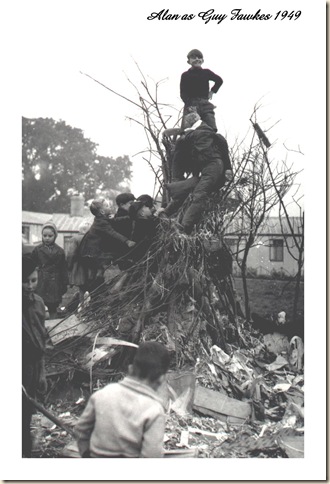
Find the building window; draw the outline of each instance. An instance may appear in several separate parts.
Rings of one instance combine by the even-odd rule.
[[[30,227],[28,226],[22,225],[22,236],[24,243],[29,243],[30,241]]]
[[[284,260],[283,245],[283,240],[281,239],[273,239],[271,240],[270,241],[270,261],[276,261],[281,262]]]

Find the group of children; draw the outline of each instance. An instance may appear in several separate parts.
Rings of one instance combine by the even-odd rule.
[[[92,395],[75,429],[79,451],[82,457],[128,457],[132,458],[145,457],[163,457],[163,439],[165,427],[165,415],[162,401],[157,394],[157,390],[164,381],[170,362],[169,353],[164,346],[156,342],[147,342],[140,345],[129,368],[129,375],[120,382],[106,385],[103,389]],[[31,458],[32,444],[30,426],[34,409],[29,397],[36,398],[45,393],[47,389],[45,366],[45,354],[48,337],[45,325],[46,309],[42,298],[36,294],[38,283],[38,271],[35,261],[30,254],[24,254],[22,260],[22,383],[23,387],[22,398],[22,457]]]
[[[118,209],[114,217],[110,217],[110,203],[105,199],[95,199],[89,207],[94,217],[93,225],[80,227],[80,233],[73,238],[67,262],[63,250],[55,243],[57,232],[55,225],[49,222],[42,228],[42,244],[36,247],[31,255],[24,255],[22,267],[23,311],[23,387],[30,396],[46,389],[44,359],[47,337],[45,329],[46,304],[50,312],[54,312],[69,284],[79,286],[81,298],[86,290],[91,291],[103,282],[105,268],[114,261],[124,269],[135,263],[144,255],[156,233],[157,223],[154,201],[149,195],[142,195],[136,199],[132,193],[123,193],[116,198]],[[157,394],[157,390],[164,380],[170,364],[169,354],[165,347],[155,342],[141,343],[129,368],[129,375],[118,383],[111,383],[92,395],[75,428],[80,455],[84,457],[161,457],[163,453],[163,442],[165,423],[165,415],[161,400]],[[206,198],[210,192],[219,188],[232,176],[226,140],[217,131],[214,113],[214,106],[210,101],[223,83],[222,78],[210,70],[202,68],[203,56],[199,50],[194,49],[187,54],[190,69],[181,75],[180,94],[184,103],[183,122],[181,128],[174,133],[181,136],[176,143],[172,175],[172,193],[175,184],[184,181],[192,173],[189,192],[183,185],[178,185],[178,196],[173,197],[168,207],[158,211],[158,216],[169,216],[176,211],[190,191],[193,195],[191,204],[181,226],[188,235],[201,216]],[[23,392],[23,456],[31,457],[30,424],[33,409]],[[164,136],[174,135],[173,130],[166,130]],[[209,81],[215,82],[210,90]]]
[[[111,217],[111,208],[109,202],[105,198],[95,200],[90,204],[90,209],[94,216],[93,224],[82,239],[76,252],[76,259],[83,269],[85,280],[85,287],[89,292],[93,291],[104,282],[104,274],[107,267],[112,264],[117,264],[120,269],[126,269],[137,262],[144,254],[148,248],[155,233],[156,224],[154,215],[156,210],[153,198],[148,195],[142,195],[136,199],[132,193],[120,193],[116,199],[118,209],[114,217]]]
[[[103,198],[93,200],[90,206],[90,210],[95,219],[91,225],[85,220],[79,228],[79,233],[71,237],[67,256],[62,248],[56,244],[57,228],[53,222],[47,222],[42,228],[42,243],[35,247],[31,255],[38,269],[38,282],[35,292],[43,299],[51,318],[55,318],[63,296],[67,291],[68,285],[79,287],[79,302],[83,301],[84,293],[96,290],[104,281],[104,273],[107,267],[115,261],[122,270],[135,263],[144,255],[155,232],[156,227],[154,214],[156,210],[152,197],[148,195],[142,195],[136,199],[132,193],[120,193],[116,199],[118,209],[115,216],[111,216],[111,206],[109,201]]]

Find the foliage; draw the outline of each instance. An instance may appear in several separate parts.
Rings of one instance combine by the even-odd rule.
[[[119,190],[121,182],[127,183],[131,176],[131,162],[126,155],[115,159],[97,155],[97,145],[85,136],[82,130],[69,126],[63,121],[56,121],[50,118],[29,119],[22,117],[22,184],[23,210],[46,212],[68,212],[70,205],[69,195],[73,192],[82,193],[86,200],[94,198],[97,193],[110,189]]]

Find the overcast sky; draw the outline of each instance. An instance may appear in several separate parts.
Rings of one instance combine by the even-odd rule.
[[[186,53],[193,48],[199,48],[204,54],[204,65],[223,77],[224,84],[213,98],[219,131],[227,136],[229,144],[245,136],[254,104],[263,98],[259,121],[264,130],[281,120],[268,135],[271,141],[277,140],[274,155],[280,158],[286,156],[283,143],[292,150],[300,149],[304,154],[288,153],[296,168],[305,170],[306,216],[307,227],[305,296],[306,306],[305,344],[318,353],[313,356],[309,351],[307,373],[310,391],[306,393],[308,436],[305,444],[306,458],[294,466],[286,459],[268,459],[265,466],[248,458],[233,468],[233,462],[199,459],[171,475],[172,466],[164,462],[156,468],[141,462],[125,468],[125,478],[174,479],[255,479],[316,479],[315,473],[323,464],[323,448],[317,446],[320,431],[326,428],[322,419],[325,401],[324,371],[325,367],[325,262],[325,80],[325,2],[320,0],[306,1],[202,1],[145,0],[141,2],[130,0],[41,0],[3,0],[0,5],[1,77],[1,133],[5,135],[2,144],[2,191],[3,211],[2,252],[9,266],[2,279],[2,289],[18,288],[20,267],[12,264],[12,257],[7,257],[9,244],[20,255],[21,127],[21,117],[51,117],[83,130],[86,136],[98,144],[99,155],[116,157],[127,153],[134,163],[132,189],[135,195],[153,191],[153,179],[141,157],[132,156],[146,147],[143,130],[124,119],[137,113],[130,105],[81,74],[86,72],[111,88],[126,95],[134,93],[125,76],[137,84],[141,80],[132,59],[138,62],[144,74],[157,81],[167,78],[160,91],[161,100],[180,109],[179,84],[181,73],[188,68]],[[97,473],[87,460],[79,461],[79,467],[69,462],[49,466],[48,462],[21,462],[18,449],[20,430],[19,406],[20,398],[19,377],[15,378],[5,379],[4,388],[12,397],[2,415],[10,415],[4,441],[11,453],[10,460],[3,459],[2,467],[7,469],[4,479],[116,479],[122,479],[122,469],[106,462],[97,463]],[[3,369],[17,359],[19,372],[20,335],[19,314],[12,314],[9,296],[4,311],[3,328],[11,333],[4,335]],[[147,20],[147,15],[167,8],[171,14],[195,14],[192,20]],[[260,13],[273,15],[270,20],[230,20],[230,11],[241,7],[244,14]],[[227,18],[219,24],[215,20],[205,24],[197,13],[213,8],[215,14],[228,14]],[[283,10],[303,12],[298,20],[274,20],[276,13]],[[12,409],[12,399],[17,402],[16,415]],[[317,407],[311,409],[317,391]]]
[[[20,110],[25,117],[51,117],[57,120],[62,119],[72,126],[82,129],[86,136],[98,144],[98,154],[115,157],[127,153],[134,163],[131,187],[134,193],[152,192],[154,178],[141,156],[132,157],[147,146],[143,129],[126,119],[127,116],[137,117],[137,109],[80,73],[85,72],[116,91],[135,99],[135,93],[127,78],[139,85],[141,78],[133,60],[138,63],[143,73],[156,81],[166,78],[159,91],[159,99],[179,109],[183,106],[178,92],[181,73],[188,68],[186,56],[191,47],[202,50],[205,60],[204,65],[220,75],[225,82],[213,99],[219,131],[227,136],[230,146],[236,138],[242,139],[250,127],[249,119],[255,105],[259,100],[262,105],[259,116],[260,125],[265,129],[280,121],[269,134],[270,141],[277,141],[271,153],[280,158],[286,156],[283,144],[292,149],[300,148],[305,156],[290,155],[290,160],[295,162],[298,169],[305,167],[308,147],[306,141],[311,129],[307,114],[315,96],[311,88],[315,83],[315,76],[322,51],[312,48],[319,40],[306,35],[311,26],[310,10],[305,9],[297,20],[230,20],[232,8],[240,7],[233,2],[202,6],[199,2],[155,2],[133,3],[111,2],[111,10],[107,1],[21,2],[17,26],[8,33],[14,51],[19,82]],[[194,13],[195,18],[191,20],[146,20],[152,12],[158,12],[165,7],[172,14]],[[220,23],[212,19],[206,24],[197,14],[213,7],[215,14],[229,15]],[[267,8],[262,8],[260,13],[274,15],[287,7],[285,3],[267,2]],[[254,14],[261,6],[257,2],[249,2],[249,6],[240,13]],[[290,1],[290,11],[301,11],[301,2]],[[323,35],[322,31],[313,31],[313,36]],[[15,15],[14,6],[10,14]]]

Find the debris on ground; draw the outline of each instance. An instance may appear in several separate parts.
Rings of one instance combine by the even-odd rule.
[[[229,457],[295,457],[303,455],[304,411],[303,342],[299,335],[289,339],[278,331],[285,318],[284,310],[279,313],[274,332],[266,334],[250,324],[241,314],[231,273],[232,259],[223,241],[220,231],[231,209],[219,193],[209,204],[208,215],[199,226],[199,231],[188,236],[177,229],[184,205],[177,219],[160,220],[156,240],[142,259],[124,271],[115,268],[104,282],[73,314],[69,314],[62,320],[48,321],[47,326],[53,345],[46,354],[46,363],[49,386],[44,405],[68,426],[73,428],[84,408],[90,394],[108,383],[122,380],[135,347],[142,341],[157,341],[165,345],[170,353],[172,363],[165,386],[160,390],[167,416],[164,446],[167,456],[224,458]],[[46,426],[39,425],[33,453],[35,457],[74,456],[73,438],[64,430],[50,423]],[[37,413],[34,422],[41,418]]]
[[[291,364],[292,354],[297,348],[286,347],[285,356],[269,352],[261,334],[259,339],[253,336],[254,346],[239,349],[232,345],[230,355],[214,344],[208,350],[204,348],[194,367],[178,370],[172,370],[168,373],[166,384],[159,392],[167,412],[164,445],[167,457],[225,458],[230,457],[293,458],[304,457],[304,378],[301,370]],[[35,444],[33,451],[33,457],[77,457],[75,443],[69,434],[38,413],[33,417],[33,432]],[[85,406],[88,398],[85,393],[89,385],[86,383],[77,390],[80,396],[75,396],[72,401],[64,400],[55,401],[47,406],[65,425],[73,428]],[[103,378],[97,378],[93,387],[93,392],[113,380],[118,381],[123,375],[106,370],[108,362],[95,359],[95,370],[103,365]],[[101,344],[108,343],[111,349],[112,340],[99,339]],[[252,338],[241,328],[242,336],[247,340]],[[166,339],[166,332],[161,335]]]

